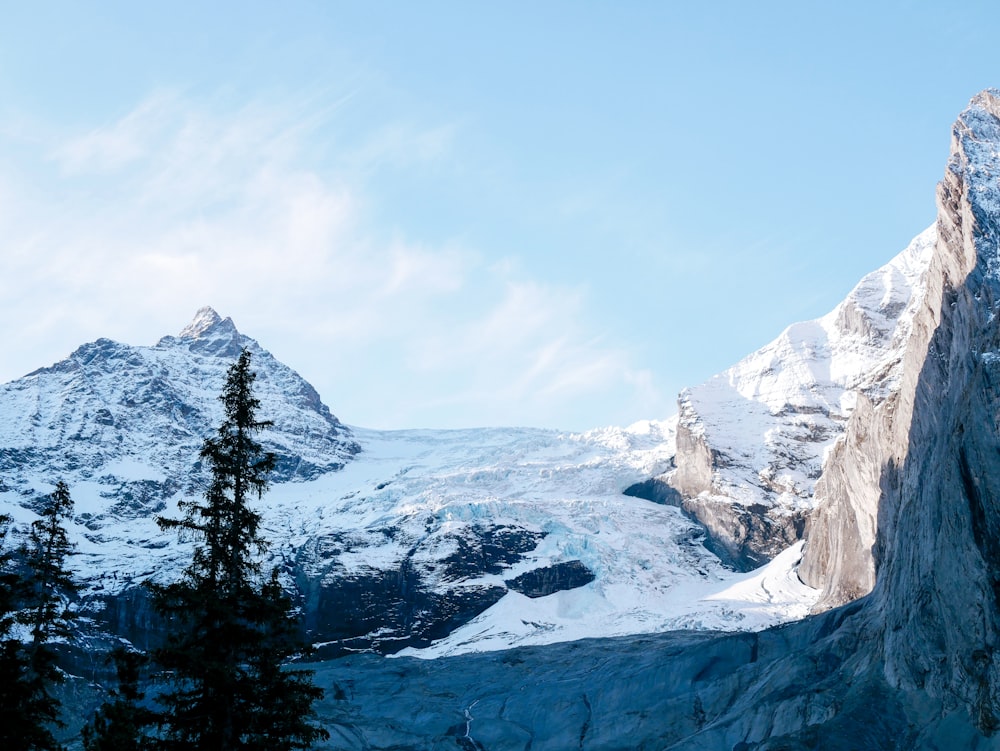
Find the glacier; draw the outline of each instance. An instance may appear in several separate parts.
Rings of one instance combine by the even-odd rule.
[[[270,544],[267,563],[280,569],[290,590],[300,591],[310,636],[326,656],[359,649],[437,656],[581,638],[688,629],[758,629],[806,615],[818,595],[794,576],[801,545],[778,557],[765,571],[749,576],[729,570],[703,544],[703,530],[674,507],[622,494],[624,489],[673,466],[675,421],[649,421],[576,433],[526,428],[378,431],[342,425],[305,381],[211,309],[205,307],[177,337],[165,337],[150,348],[102,340],[84,345],[63,361],[0,387],[0,508],[23,526],[33,521],[35,505],[58,478],[69,482],[77,509],[70,533],[78,551],[71,564],[85,586],[81,610],[109,631],[141,639],[148,617],[141,584],[176,578],[190,556],[192,543],[157,528],[156,515],[178,515],[177,503],[200,493],[204,482],[197,451],[221,415],[216,397],[231,359],[244,345],[253,353],[262,416],[275,422],[261,440],[280,457],[274,483],[259,505]]]

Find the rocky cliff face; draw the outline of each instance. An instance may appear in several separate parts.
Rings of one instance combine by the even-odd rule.
[[[824,479],[832,452],[842,451],[838,443],[854,410],[865,410],[889,400],[899,387],[902,357],[914,314],[920,304],[936,232],[934,226],[920,235],[886,266],[866,276],[840,305],[823,318],[790,326],[776,340],[702,385],[683,391],[680,397],[674,469],[661,478],[678,492],[681,507],[708,530],[708,545],[725,561],[741,571],[757,567],[802,537],[806,522],[825,493],[839,496],[851,478]],[[814,556],[806,574],[808,583],[821,587],[837,556],[825,554],[821,560]],[[859,537],[857,547],[872,546],[875,520],[864,517],[844,533]],[[854,582],[854,595],[871,590],[871,555],[867,556],[868,582]]]
[[[938,699],[966,705],[977,727],[987,734],[1000,730],[1000,664],[996,652],[1000,639],[1000,356],[1000,151],[1000,91],[989,90],[976,97],[954,126],[951,160],[938,192],[940,240],[932,267],[934,283],[914,324],[914,341],[905,366],[914,379],[913,388],[902,391],[896,419],[908,425],[908,439],[885,466],[881,480],[883,497],[879,512],[877,605],[884,624],[885,675],[897,686],[922,689]]]
[[[954,126],[951,157],[938,193],[937,235],[922,297],[899,361],[897,386],[884,401],[859,404],[823,475],[830,480],[819,514],[810,528],[807,548],[833,565],[827,569],[826,596],[832,601],[870,585],[873,568],[864,558],[866,540],[873,539],[874,589],[868,597],[782,630],[788,646],[768,666],[750,670],[740,696],[690,748],[724,747],[721,739],[741,738],[748,748],[851,747],[837,741],[837,733],[849,733],[854,743],[873,748],[1000,748],[1000,524],[1000,274],[1000,91],[990,90],[976,96]],[[793,690],[787,676],[810,690]]]
[[[943,182],[939,183],[937,237],[923,294],[900,360],[898,386],[882,403],[869,403],[855,411],[828,467],[831,484],[806,546],[837,562],[828,572],[827,593],[832,599],[870,581],[870,572],[859,553],[872,535],[875,587],[869,597],[783,630],[789,647],[767,669],[747,671],[753,678],[697,748],[711,748],[712,739],[742,736],[750,748],[850,747],[835,737],[846,730],[860,746],[876,748],[1000,748],[1000,665],[997,658],[1000,629],[1000,349],[1000,91],[988,90],[974,98],[953,129],[952,152]],[[785,681],[791,674],[811,690],[792,692]]]
[[[880,403],[868,403],[852,417],[844,438],[838,442],[816,491],[818,507],[807,534],[808,542],[800,572],[804,580],[824,590],[820,607],[839,604],[871,590],[874,584],[876,527],[885,526],[880,547],[897,534],[898,505],[909,507],[909,497],[949,491],[956,494],[962,487],[962,476],[954,476],[954,469],[978,460],[976,483],[992,466],[983,460],[991,451],[951,446],[933,459],[907,457],[914,444],[924,453],[951,440],[994,441],[996,423],[987,413],[973,416],[969,411],[993,400],[989,384],[992,352],[997,350],[993,302],[996,295],[995,270],[999,263],[995,240],[997,216],[995,95],[987,91],[976,98],[955,125],[947,173],[938,190],[938,240],[925,283],[926,292],[900,356],[901,387]],[[909,479],[911,486],[901,491],[900,467],[922,461],[922,473]],[[967,423],[975,428],[965,437]]]

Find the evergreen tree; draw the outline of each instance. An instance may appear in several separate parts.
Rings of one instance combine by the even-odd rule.
[[[247,505],[254,494],[259,500],[265,491],[276,460],[257,441],[255,436],[272,423],[256,419],[260,404],[252,392],[256,375],[250,368],[251,355],[245,348],[229,371],[221,397],[226,416],[216,435],[206,440],[200,453],[211,471],[211,480],[203,500],[183,503],[183,519],[157,519],[161,526],[192,534],[200,541],[180,582],[154,588],[156,608],[168,621],[168,642],[153,655],[172,687],[158,698],[164,709],[161,719],[164,748],[221,751],[306,748],[327,732],[311,724],[313,701],[322,694],[311,682],[311,672],[283,667],[302,650],[290,604],[275,575],[264,581],[257,557],[267,546],[259,531],[261,516]]]
[[[8,514],[0,515],[0,641],[8,638],[15,623],[20,590],[20,578],[12,566],[12,555],[7,543],[7,537],[12,519]]]
[[[23,620],[31,629],[32,649],[36,651],[56,637],[67,637],[71,635],[70,621],[71,615],[67,605],[67,599],[77,593],[79,587],[66,567],[68,557],[74,552],[64,525],[73,515],[73,502],[66,482],[59,481],[43,508],[40,519],[32,523],[25,552],[25,563],[30,573],[28,584],[28,608]]]
[[[24,595],[23,581],[13,564],[13,556],[7,541],[11,518],[8,514],[0,517],[0,748],[15,748],[23,745],[19,738],[26,720],[22,712],[27,703],[28,694],[26,681],[27,671],[26,653],[14,629],[17,622],[17,614]]]
[[[155,746],[145,731],[156,721],[155,713],[143,705],[144,693],[140,688],[140,671],[148,660],[142,653],[119,648],[112,655],[116,667],[118,687],[96,713],[91,723],[83,728],[82,738],[85,751],[145,751]]]
[[[65,678],[57,666],[53,640],[71,637],[71,613],[68,604],[79,588],[67,567],[67,560],[73,551],[64,524],[72,516],[73,504],[67,484],[60,481],[45,502],[38,519],[30,526],[27,543],[20,549],[23,576],[9,568],[10,559],[5,556],[7,566],[0,580],[0,596],[16,613],[15,620],[29,629],[30,639],[26,645],[10,632],[12,610],[8,610],[5,620],[7,633],[0,648],[0,665],[4,675],[2,722],[0,737],[3,749],[30,749],[44,751],[61,748],[51,730],[64,725],[59,718],[61,703],[51,690]]]

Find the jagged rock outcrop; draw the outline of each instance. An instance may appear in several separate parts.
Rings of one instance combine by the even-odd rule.
[[[860,401],[862,410],[889,400],[900,384],[900,367],[913,316],[923,296],[923,279],[937,234],[932,226],[885,266],[865,277],[841,304],[823,318],[790,326],[776,340],[700,386],[685,390],[680,396],[674,469],[661,478],[681,495],[680,507],[707,529],[709,547],[738,571],[760,566],[803,536],[806,522],[824,496],[851,490],[852,477],[827,477],[832,455],[844,449],[835,446]],[[806,582],[821,587],[837,559],[816,547],[807,570]],[[856,530],[845,516],[843,533],[856,535],[861,542],[850,547],[852,552],[873,542],[874,520],[856,519]],[[850,584],[855,597],[871,588],[872,557],[858,554],[857,568],[866,570]],[[841,601],[847,600],[846,584],[838,589]]]
[[[869,593],[875,584],[875,567],[872,549],[876,538],[878,505],[882,491],[880,483],[886,448],[898,445],[895,434],[900,423],[891,419],[898,401],[898,394],[893,394],[877,407],[865,395],[860,394],[845,435],[831,449],[824,472],[816,484],[817,507],[811,515],[805,534],[807,542],[798,571],[800,578],[809,585],[822,590],[823,594],[816,607],[823,610],[852,601]]]
[[[868,597],[815,620],[832,626],[828,635],[772,666],[787,673],[822,658],[839,680],[822,691],[828,698],[828,715],[815,722],[798,712],[797,725],[761,735],[730,710],[728,723],[748,729],[758,748],[793,747],[787,739],[815,739],[821,747],[839,747],[829,736],[838,728],[860,729],[871,736],[867,748],[1000,748],[1000,520],[1000,354],[1000,171],[1000,91],[990,89],[976,96],[954,126],[951,158],[938,191],[938,234],[921,302],[902,356],[899,384],[888,401],[853,416],[843,441],[843,463],[855,458],[868,464],[849,479],[864,495],[854,508],[810,530],[809,546],[825,543],[833,550],[851,514],[877,515],[874,552],[876,586]],[[747,693],[760,706],[771,704],[770,717],[786,702],[773,695],[774,677],[762,675]],[[808,623],[784,629],[801,648]],[[857,575],[848,571],[831,575],[831,582],[850,582]],[[870,716],[873,701],[888,707],[891,715]],[[860,504],[878,498],[877,510]]]
[[[874,549],[876,526],[889,524],[882,538],[896,534],[894,503],[899,503],[896,472],[905,465],[910,446],[918,443],[922,451],[942,444],[946,433],[964,437],[967,423],[976,427],[969,434],[974,441],[995,440],[993,417],[967,414],[990,400],[990,353],[998,349],[993,303],[996,293],[993,270],[1000,264],[995,238],[998,219],[995,182],[996,160],[995,93],[985,92],[977,97],[955,125],[949,166],[938,191],[938,246],[930,264],[923,303],[913,320],[911,335],[900,352],[902,385],[885,401],[857,412],[837,446],[817,490],[818,509],[807,532],[808,541],[799,572],[808,583],[825,589],[820,607],[835,605],[871,590],[874,583]],[[990,470],[980,459],[983,451],[952,447],[935,460],[942,462],[936,472],[929,463],[906,493],[935,493],[943,481],[956,492],[962,479],[953,475],[955,468],[976,455],[980,472]],[[914,400],[924,399],[913,424]]]
[[[561,562],[547,567],[530,570],[504,583],[511,590],[532,598],[544,597],[560,591],[568,590],[584,586],[594,581],[595,575],[579,560]]]
[[[914,389],[902,390],[896,420],[909,421],[908,441],[885,467],[881,481],[883,496],[879,511],[877,606],[884,626],[886,676],[901,688],[919,688],[942,701],[966,706],[978,728],[987,734],[1000,730],[1000,506],[1000,302],[1000,91],[990,90],[977,96],[956,123],[949,166],[938,192],[940,240],[931,270],[935,283],[928,290],[926,303],[914,323],[916,340],[907,356],[907,367],[921,365]]]

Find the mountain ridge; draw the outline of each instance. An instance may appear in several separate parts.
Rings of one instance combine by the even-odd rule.
[[[678,399],[677,450],[674,467],[652,481],[673,491],[673,502],[707,529],[709,547],[729,565],[743,572],[760,566],[803,537],[825,488],[823,476],[828,457],[844,434],[848,419],[858,403],[881,403],[898,387],[901,353],[922,295],[922,284],[937,234],[934,225],[918,235],[888,263],[866,275],[834,309],[818,319],[792,324],[771,342],[700,385],[684,389]],[[803,569],[806,583],[819,588],[831,586],[824,572],[834,564],[808,549]],[[824,595],[825,606],[847,601],[827,591]],[[869,584],[854,587],[859,595],[871,588]]]

